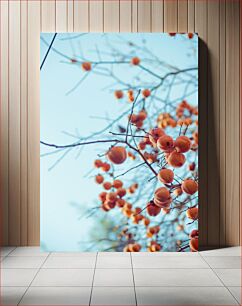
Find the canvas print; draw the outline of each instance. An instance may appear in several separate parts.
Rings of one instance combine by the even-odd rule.
[[[198,228],[198,153],[198,36],[194,33],[177,34],[173,33],[99,33],[41,33],[40,41],[41,109],[40,157],[41,161],[41,246],[44,251],[74,251],[91,252],[95,251],[132,252],[194,252],[198,250],[199,233]]]

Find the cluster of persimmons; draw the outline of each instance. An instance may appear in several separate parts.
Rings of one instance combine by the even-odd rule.
[[[198,134],[197,130],[198,122],[197,118],[198,112],[197,107],[192,106],[186,100],[182,100],[177,106],[173,114],[163,112],[158,114],[154,123],[154,127],[146,131],[146,121],[149,115],[147,109],[143,108],[136,112],[133,110],[127,119],[130,124],[136,131],[133,135],[134,138],[139,132],[139,138],[136,138],[136,146],[134,150],[124,143],[118,143],[110,147],[107,151],[103,159],[95,159],[94,166],[99,170],[94,180],[104,189],[99,193],[100,208],[105,212],[115,209],[120,209],[121,213],[133,224],[142,226],[146,228],[146,236],[147,240],[146,249],[151,252],[162,251],[162,246],[159,242],[159,234],[162,224],[151,226],[152,222],[152,218],[162,214],[169,214],[173,208],[172,205],[173,201],[183,196],[182,204],[179,206],[180,214],[185,213],[186,217],[191,220],[191,223],[198,219],[198,209],[197,205],[186,205],[191,197],[197,193],[198,189],[196,160],[188,163],[186,154],[190,152],[197,152],[198,148]],[[139,187],[138,183],[126,186],[125,180],[117,179],[113,178],[112,171],[113,166],[125,163],[127,159],[134,160],[140,157],[148,164],[147,171],[153,170],[156,174],[156,178],[161,185],[155,190],[152,198],[142,207],[137,207],[132,201],[128,201],[125,196],[134,194]],[[137,241],[135,241],[134,236],[127,226],[119,233],[119,237],[126,240],[123,250],[129,252],[138,252],[142,249],[142,245]],[[119,100],[126,99],[128,103],[134,103],[135,99],[134,89],[130,89],[125,92],[117,89],[114,93],[115,98]],[[193,251],[198,251],[198,230],[194,229],[188,233],[188,242],[184,249],[189,248]],[[185,166],[186,163],[186,168],[187,178],[177,180],[176,176],[176,170]],[[150,89],[145,88],[140,92],[144,100],[150,97],[152,93]],[[138,57],[134,57],[130,63],[134,65],[139,65],[141,61]],[[185,231],[183,224],[177,224],[177,231]],[[174,129],[180,131],[178,136],[174,138]],[[187,136],[189,128],[192,132]],[[178,245],[182,243],[178,241]]]

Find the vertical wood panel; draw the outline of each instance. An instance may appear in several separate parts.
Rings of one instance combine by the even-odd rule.
[[[164,31],[167,32],[177,32],[178,30],[178,1],[176,0],[164,0]]]
[[[220,132],[219,139],[220,143],[219,148],[220,153],[219,162],[220,184],[220,246],[225,246],[226,239],[225,235],[226,231],[226,166],[225,168],[226,162],[226,139],[224,136],[226,133],[226,67],[225,63],[226,59],[226,19],[225,0],[221,0],[220,3],[220,51],[219,56],[220,64],[219,62],[220,73],[219,77],[220,85],[220,112],[219,125]]]
[[[207,154],[207,141],[208,137],[207,126],[207,48],[206,44],[207,38],[207,1],[195,1],[195,30],[198,34],[200,39],[199,40],[199,123],[200,121],[199,130],[199,172],[200,170],[199,179],[199,244],[202,246],[206,246],[208,241],[208,209],[207,205],[208,201],[207,191],[208,183],[207,167],[208,163]]]
[[[55,0],[49,1],[42,0],[41,3],[41,31],[44,32],[55,32],[56,24],[56,2]]]
[[[195,3],[194,1],[196,0],[188,0],[188,32],[192,32],[191,33],[195,31]]]
[[[178,32],[182,33],[183,32],[187,32],[188,30],[188,1],[186,0],[178,0]]]
[[[68,32],[73,32],[74,26],[74,5],[73,0],[67,0],[67,14]]]
[[[150,32],[151,30],[151,1],[147,0],[139,0],[138,3],[138,32]]]
[[[90,1],[90,11],[89,15],[90,21],[90,31],[93,32],[103,32],[104,29],[103,24],[103,0],[92,0],[94,1]]]
[[[8,1],[0,1],[1,16],[0,14],[1,21],[0,26],[1,39],[0,70],[1,79],[0,90],[1,107],[0,116],[0,127],[1,131],[0,138],[0,147],[1,145],[0,158],[1,163],[0,165],[1,169],[0,178],[0,185],[1,207],[1,214],[2,218],[1,227],[1,244],[8,245],[8,204],[9,174],[9,166],[8,168],[9,160],[9,153],[8,146],[9,148],[8,117],[9,116],[8,109],[8,101],[9,97],[8,90],[8,73],[9,69],[8,64],[8,44],[9,40],[8,17]]]
[[[104,0],[104,32],[119,32],[120,30],[119,25],[119,1],[117,0]]]
[[[239,23],[240,31],[239,36],[240,34],[240,43],[239,48],[240,46],[239,54],[240,68],[240,90],[239,88],[240,94],[240,128],[239,132],[240,136],[240,147],[239,145],[240,151],[240,165],[239,169],[240,173],[240,181],[239,188],[240,193],[239,197],[240,201],[239,204],[240,204],[239,208],[240,212],[240,220],[239,227],[240,233],[239,242],[241,247],[242,245],[242,236],[241,232],[242,226],[242,91],[241,87],[242,79],[241,75],[242,73],[242,46],[241,48],[242,42],[242,7],[241,0],[239,5],[240,7],[240,13],[239,17],[240,17]]]
[[[40,66],[40,1],[28,1],[28,115],[29,113],[28,120],[28,245],[39,245],[40,225],[40,209],[39,205],[40,201],[40,145],[40,120],[39,116],[40,112],[39,105],[39,98],[40,94],[39,90],[40,74],[39,68]]]
[[[177,32],[196,31],[201,39],[199,49],[199,118],[200,152],[199,156],[200,174],[200,215],[199,219],[200,245],[237,245],[239,241],[239,201],[240,197],[239,182],[239,136],[240,109],[239,94],[239,0],[227,1],[163,0],[99,0],[13,1],[2,1],[1,2],[1,75],[1,118],[1,199],[3,203],[2,214],[4,218],[3,229],[4,233],[3,244],[39,245],[39,93],[39,30],[48,32],[63,31],[78,31],[137,32]]]
[[[137,32],[138,30],[138,0],[132,0],[132,32]]]
[[[28,129],[27,120],[28,120],[27,111],[28,106],[27,103],[28,96],[27,95],[27,59],[28,55],[27,50],[28,29],[27,26],[28,18],[27,5],[27,1],[23,0],[21,3],[21,55],[20,61],[21,61],[20,69],[21,73],[20,81],[21,93],[21,97],[20,108],[21,106],[20,115],[21,119],[20,120],[21,123],[20,128],[21,154],[21,158],[20,162],[21,166],[21,178],[20,182],[21,190],[21,219],[20,217],[21,225],[21,245],[27,245],[27,240],[28,232],[27,223],[28,191],[28,150],[27,127]]]
[[[131,0],[121,0],[120,3],[120,32],[131,32],[132,30],[132,4]]]
[[[13,1],[9,1],[9,225],[10,223],[9,232],[9,243],[12,245],[20,245],[20,201],[21,197],[20,190],[20,2]]]
[[[56,32],[66,32],[67,30],[68,23],[67,22],[67,2],[62,0],[56,0]]]
[[[162,0],[158,1],[154,0],[152,2],[152,12],[151,19],[152,25],[151,23],[152,31],[153,32],[163,32],[164,30],[164,10],[163,12],[164,6],[164,1]]]
[[[227,81],[226,88],[226,246],[234,245],[239,243],[239,214],[240,212],[238,203],[240,199],[239,182],[240,178],[239,173],[239,161],[240,157],[239,150],[239,121],[240,105],[239,96],[240,80],[239,69],[240,65],[239,60],[239,46],[240,40],[239,25],[239,15],[240,11],[239,6],[239,1],[230,1],[226,3],[226,83]]]
[[[89,23],[88,19],[89,13],[88,15],[89,8],[88,1],[84,0],[82,1],[74,0],[74,32],[88,32],[89,28]]]
[[[219,180],[220,176],[219,169],[220,145],[219,139],[220,133],[220,128],[219,124],[220,120],[219,77],[219,2],[215,1],[208,1],[208,29],[207,33],[208,55],[208,74],[207,78],[208,96],[208,159],[208,203],[207,201],[208,209],[208,244],[214,246],[219,246],[219,235],[220,207]]]

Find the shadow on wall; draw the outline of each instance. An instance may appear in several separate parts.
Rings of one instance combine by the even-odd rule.
[[[219,121],[219,103],[215,99],[215,92],[216,88],[213,86],[212,79],[220,76],[212,76],[211,62],[216,63],[216,58],[212,58],[212,55],[204,41],[199,38],[199,249],[210,248],[222,246],[220,242],[220,232],[224,230],[224,225],[220,223],[220,180],[219,157],[219,135],[215,136],[219,133],[219,129],[215,123]]]

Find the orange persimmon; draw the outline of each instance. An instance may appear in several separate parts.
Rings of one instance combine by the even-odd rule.
[[[146,98],[150,96],[151,92],[149,89],[144,89],[142,92],[143,97]]]
[[[175,141],[174,146],[177,152],[180,153],[184,153],[189,151],[191,147],[191,143],[190,139],[186,136],[182,135],[183,136],[179,136]]]
[[[114,180],[113,183],[113,187],[117,189],[122,187],[123,186],[123,182],[120,180]]]
[[[103,203],[106,199],[107,192],[102,192],[99,194],[99,198]]]
[[[97,184],[102,184],[104,180],[104,178],[101,174],[97,174],[99,175],[96,175],[95,180]]]
[[[165,133],[163,129],[161,128],[154,128],[150,130],[149,134],[149,138],[150,142],[154,145],[152,146],[156,146],[157,140],[164,135],[165,135]]]
[[[186,214],[188,218],[193,220],[197,220],[198,216],[198,208],[196,207],[190,207],[192,208],[188,208],[186,212]]]
[[[191,247],[192,252],[197,252],[198,250],[198,238],[192,238],[189,243],[190,249]]]
[[[160,170],[158,174],[158,178],[162,183],[167,184],[172,183],[172,182],[174,178],[174,173],[173,171],[169,169],[164,168]]]
[[[160,213],[161,209],[161,208],[156,205],[152,202],[149,202],[146,209],[148,214],[151,216],[156,216]]]
[[[116,200],[116,205],[121,208],[125,205],[125,200],[120,198]]]
[[[170,193],[168,189],[165,187],[161,187],[159,188],[155,191],[154,198],[158,199],[159,201],[163,202],[167,201],[170,197]]]
[[[139,65],[140,63],[140,58],[136,56],[137,57],[133,57],[131,60],[131,63],[134,65]]]
[[[103,167],[101,167],[104,172],[108,172],[109,171],[111,167],[110,164],[106,163],[103,163],[102,166]]]
[[[116,192],[119,197],[121,198],[126,195],[126,189],[122,188],[118,188]]]
[[[189,235],[190,238],[198,238],[199,234],[198,230],[195,229],[191,231]]]
[[[98,159],[94,161],[94,165],[97,169],[98,168],[102,167],[103,163],[101,160]]]
[[[110,190],[112,186],[113,185],[109,182],[104,182],[103,184],[103,188],[106,190]]]
[[[157,141],[157,147],[161,150],[166,152],[170,152],[172,149],[174,145],[173,138],[167,135],[164,135],[160,137]]]
[[[90,71],[91,69],[91,63],[89,62],[83,62],[82,65],[82,69],[85,71]]]
[[[116,198],[117,200],[117,194],[115,192],[111,192],[106,195],[106,200],[110,201],[111,202],[115,202]]]
[[[194,34],[192,33],[188,33],[187,35],[189,39],[192,39],[194,36]]]
[[[123,92],[120,90],[116,90],[114,93],[115,97],[118,99],[122,99],[123,97]]]
[[[168,164],[173,167],[176,168],[182,167],[184,164],[186,160],[185,156],[181,153],[179,153],[175,151],[174,151],[170,153],[167,159]]]
[[[197,192],[198,188],[198,186],[197,182],[191,179],[187,179],[182,182],[182,186],[181,186],[183,191],[188,194],[191,195],[192,195]]]
[[[114,146],[108,151],[107,156],[110,161],[115,164],[121,164],[125,161],[127,157],[127,153],[125,148],[121,146]]]

